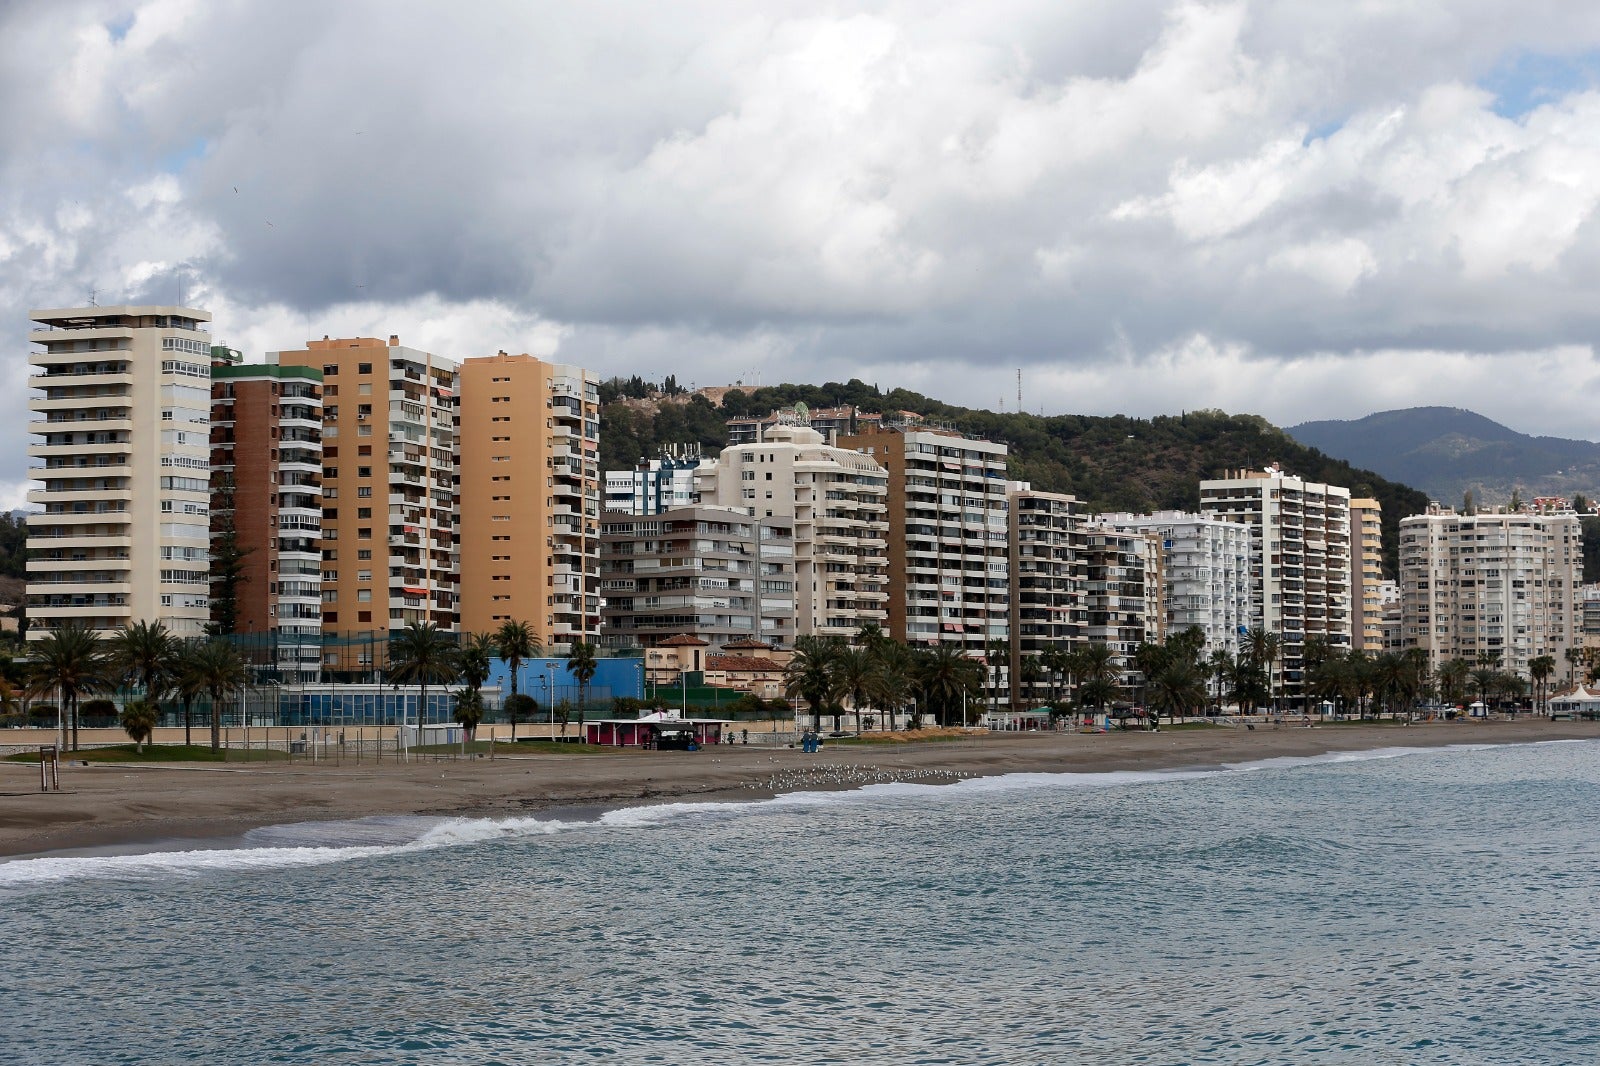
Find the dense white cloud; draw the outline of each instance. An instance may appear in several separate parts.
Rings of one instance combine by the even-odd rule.
[[[1589,436],[1600,263],[1599,14],[1578,3],[1463,1],[1447,5],[1140,0],[1066,5],[1029,0],[982,4],[452,4],[22,0],[0,12],[0,328],[19,338],[29,306],[186,296],[214,311],[217,336],[252,353],[297,345],[313,335],[392,334],[452,356],[529,349],[619,372],[710,382],[861,377],[962,402],[997,404],[1023,366],[1029,409],[1141,413],[1214,405],[1287,422],[1424,403],[1459,403],[1531,430]],[[15,405],[26,373],[18,358],[5,368]],[[21,456],[20,408],[0,441]]]

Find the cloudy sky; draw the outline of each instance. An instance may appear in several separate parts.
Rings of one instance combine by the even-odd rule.
[[[1600,306],[1600,5],[1576,0],[1271,0],[986,0],[982,3],[395,3],[390,0],[10,0],[0,5],[0,326],[12,339],[0,414],[0,504],[15,503],[25,476],[26,313],[31,307],[187,299],[214,312],[216,337],[253,355],[327,334],[388,336],[458,358],[506,349],[697,384],[859,378],[973,405],[1014,407],[1017,367],[1030,411],[1151,414],[1205,406],[1259,413],[1281,424],[1425,404],[1467,406],[1526,431],[1600,439],[1595,348]]]

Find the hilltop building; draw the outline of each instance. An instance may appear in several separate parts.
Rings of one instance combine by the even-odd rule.
[[[44,509],[28,518],[27,596],[32,638],[71,619],[103,632],[137,621],[160,622],[180,637],[201,636],[209,619],[210,456],[209,449],[211,339],[204,326],[211,316],[203,310],[164,305],[121,305],[31,311],[30,361],[38,370],[30,379],[34,442],[28,449],[38,486],[27,498]]]
[[[768,430],[777,425],[805,425],[821,434],[826,443],[837,444],[839,436],[862,432],[882,424],[882,415],[862,412],[854,406],[809,409],[804,403],[774,411],[764,418],[748,417],[736,417],[727,420],[729,446],[764,442]]]
[[[600,509],[598,463],[598,375],[581,368],[502,352],[492,357],[467,359],[460,367],[460,621],[466,632],[493,632],[509,620],[527,621],[547,649],[566,649],[575,641],[598,641],[601,617],[599,583]]]

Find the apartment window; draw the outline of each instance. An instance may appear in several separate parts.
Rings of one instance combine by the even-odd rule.
[[[358,519],[370,519],[372,516],[372,509],[369,507],[359,507],[357,513]]]
[[[358,560],[371,560],[372,556],[372,552],[371,549],[358,549],[357,556]]]
[[[372,468],[369,466],[360,466],[358,469],[358,477],[365,478],[370,478],[372,475]]]
[[[337,364],[325,364],[322,369],[324,377],[337,376],[339,369]]]
[[[358,363],[358,373],[364,375],[370,375],[372,372],[372,363]]]
[[[357,490],[358,496],[360,498],[370,498],[372,495],[372,490],[371,486],[359,486]]]
[[[372,539],[372,531],[370,527],[359,527],[357,537],[361,540],[368,540]]]

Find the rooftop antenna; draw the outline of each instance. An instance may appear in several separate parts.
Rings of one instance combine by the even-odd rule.
[[[98,306],[97,300],[98,290],[97,288],[90,288],[88,296],[89,306]]]
[[[1023,413],[1022,384],[1022,368],[1017,368],[1017,406],[1016,408],[1019,413]]]

